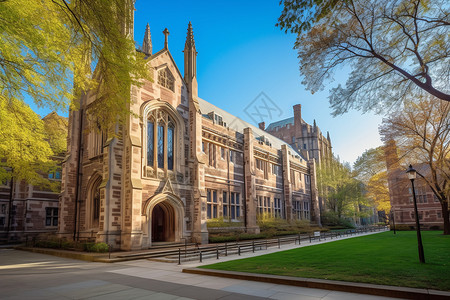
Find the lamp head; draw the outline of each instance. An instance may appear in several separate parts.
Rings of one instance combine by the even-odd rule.
[[[408,174],[408,178],[411,180],[417,179],[416,178],[417,173],[416,171],[412,166],[410,163],[408,170],[405,172]]]

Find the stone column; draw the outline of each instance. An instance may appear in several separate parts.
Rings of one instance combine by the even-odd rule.
[[[189,105],[189,125],[190,145],[189,150],[190,154],[191,182],[192,186],[193,208],[193,226],[192,237],[194,242],[203,243],[208,243],[207,217],[206,206],[205,174],[205,170],[204,168],[207,157],[202,150],[202,117],[196,97],[197,93],[197,86],[196,79],[194,76],[191,86]]]
[[[284,143],[281,148],[282,152],[282,157],[283,179],[283,193],[285,204],[285,208],[286,220],[290,220],[293,218],[292,211],[292,193],[291,182],[290,175],[291,177],[290,166],[290,161],[289,157],[290,157],[288,146]]]
[[[319,204],[318,190],[317,186],[316,169],[316,163],[314,159],[311,159],[307,162],[310,175],[310,179],[311,203],[310,207],[311,211],[311,222],[315,223],[319,226],[321,226],[321,218]]]
[[[244,169],[246,212],[246,218],[247,220],[246,225],[246,229],[248,233],[259,233],[260,229],[257,223],[257,200],[255,182],[255,168],[254,147],[253,145],[254,141],[254,136],[251,128],[244,128]]]

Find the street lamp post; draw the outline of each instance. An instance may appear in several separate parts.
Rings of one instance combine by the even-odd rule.
[[[408,177],[411,181],[412,186],[412,190],[414,206],[415,213],[416,229],[417,233],[418,247],[419,257],[420,263],[425,263],[424,251],[423,248],[421,236],[419,217],[418,213],[416,197],[415,192],[414,181],[416,177],[417,173],[415,169],[414,169],[411,164],[406,172],[408,175]]]
[[[395,212],[393,211],[391,211],[391,218],[393,226],[394,234],[396,234],[395,218]]]

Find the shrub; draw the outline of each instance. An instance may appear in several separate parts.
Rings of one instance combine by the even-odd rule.
[[[239,227],[243,226],[243,222],[239,221],[240,222],[233,221],[227,220],[229,219],[225,219],[222,217],[218,217],[220,218],[211,219],[207,221],[207,227],[210,228],[232,227]]]
[[[413,226],[402,224],[395,226],[395,230],[400,231],[407,231],[414,230],[415,227]],[[394,228],[394,226],[392,225],[390,225],[390,229],[393,230]]]
[[[90,252],[105,253],[109,251],[109,246],[105,243],[85,243],[86,247],[86,251]]]

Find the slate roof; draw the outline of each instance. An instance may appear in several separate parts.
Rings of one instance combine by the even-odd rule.
[[[291,117],[289,118],[275,122],[272,123],[267,126],[266,130],[270,131],[275,129],[277,127],[283,127],[287,125],[288,124],[294,124],[294,117]]]
[[[226,126],[243,134],[244,128],[250,127],[252,129],[254,136],[258,139],[262,137],[268,140],[271,144],[272,148],[281,149],[281,145],[287,145],[289,149],[293,155],[299,155],[303,161],[306,161],[304,157],[288,144],[280,139],[257,127],[229,113],[210,103],[203,99],[197,98],[200,108],[202,114],[205,115],[213,111],[217,114],[221,116],[224,122],[226,122]]]

